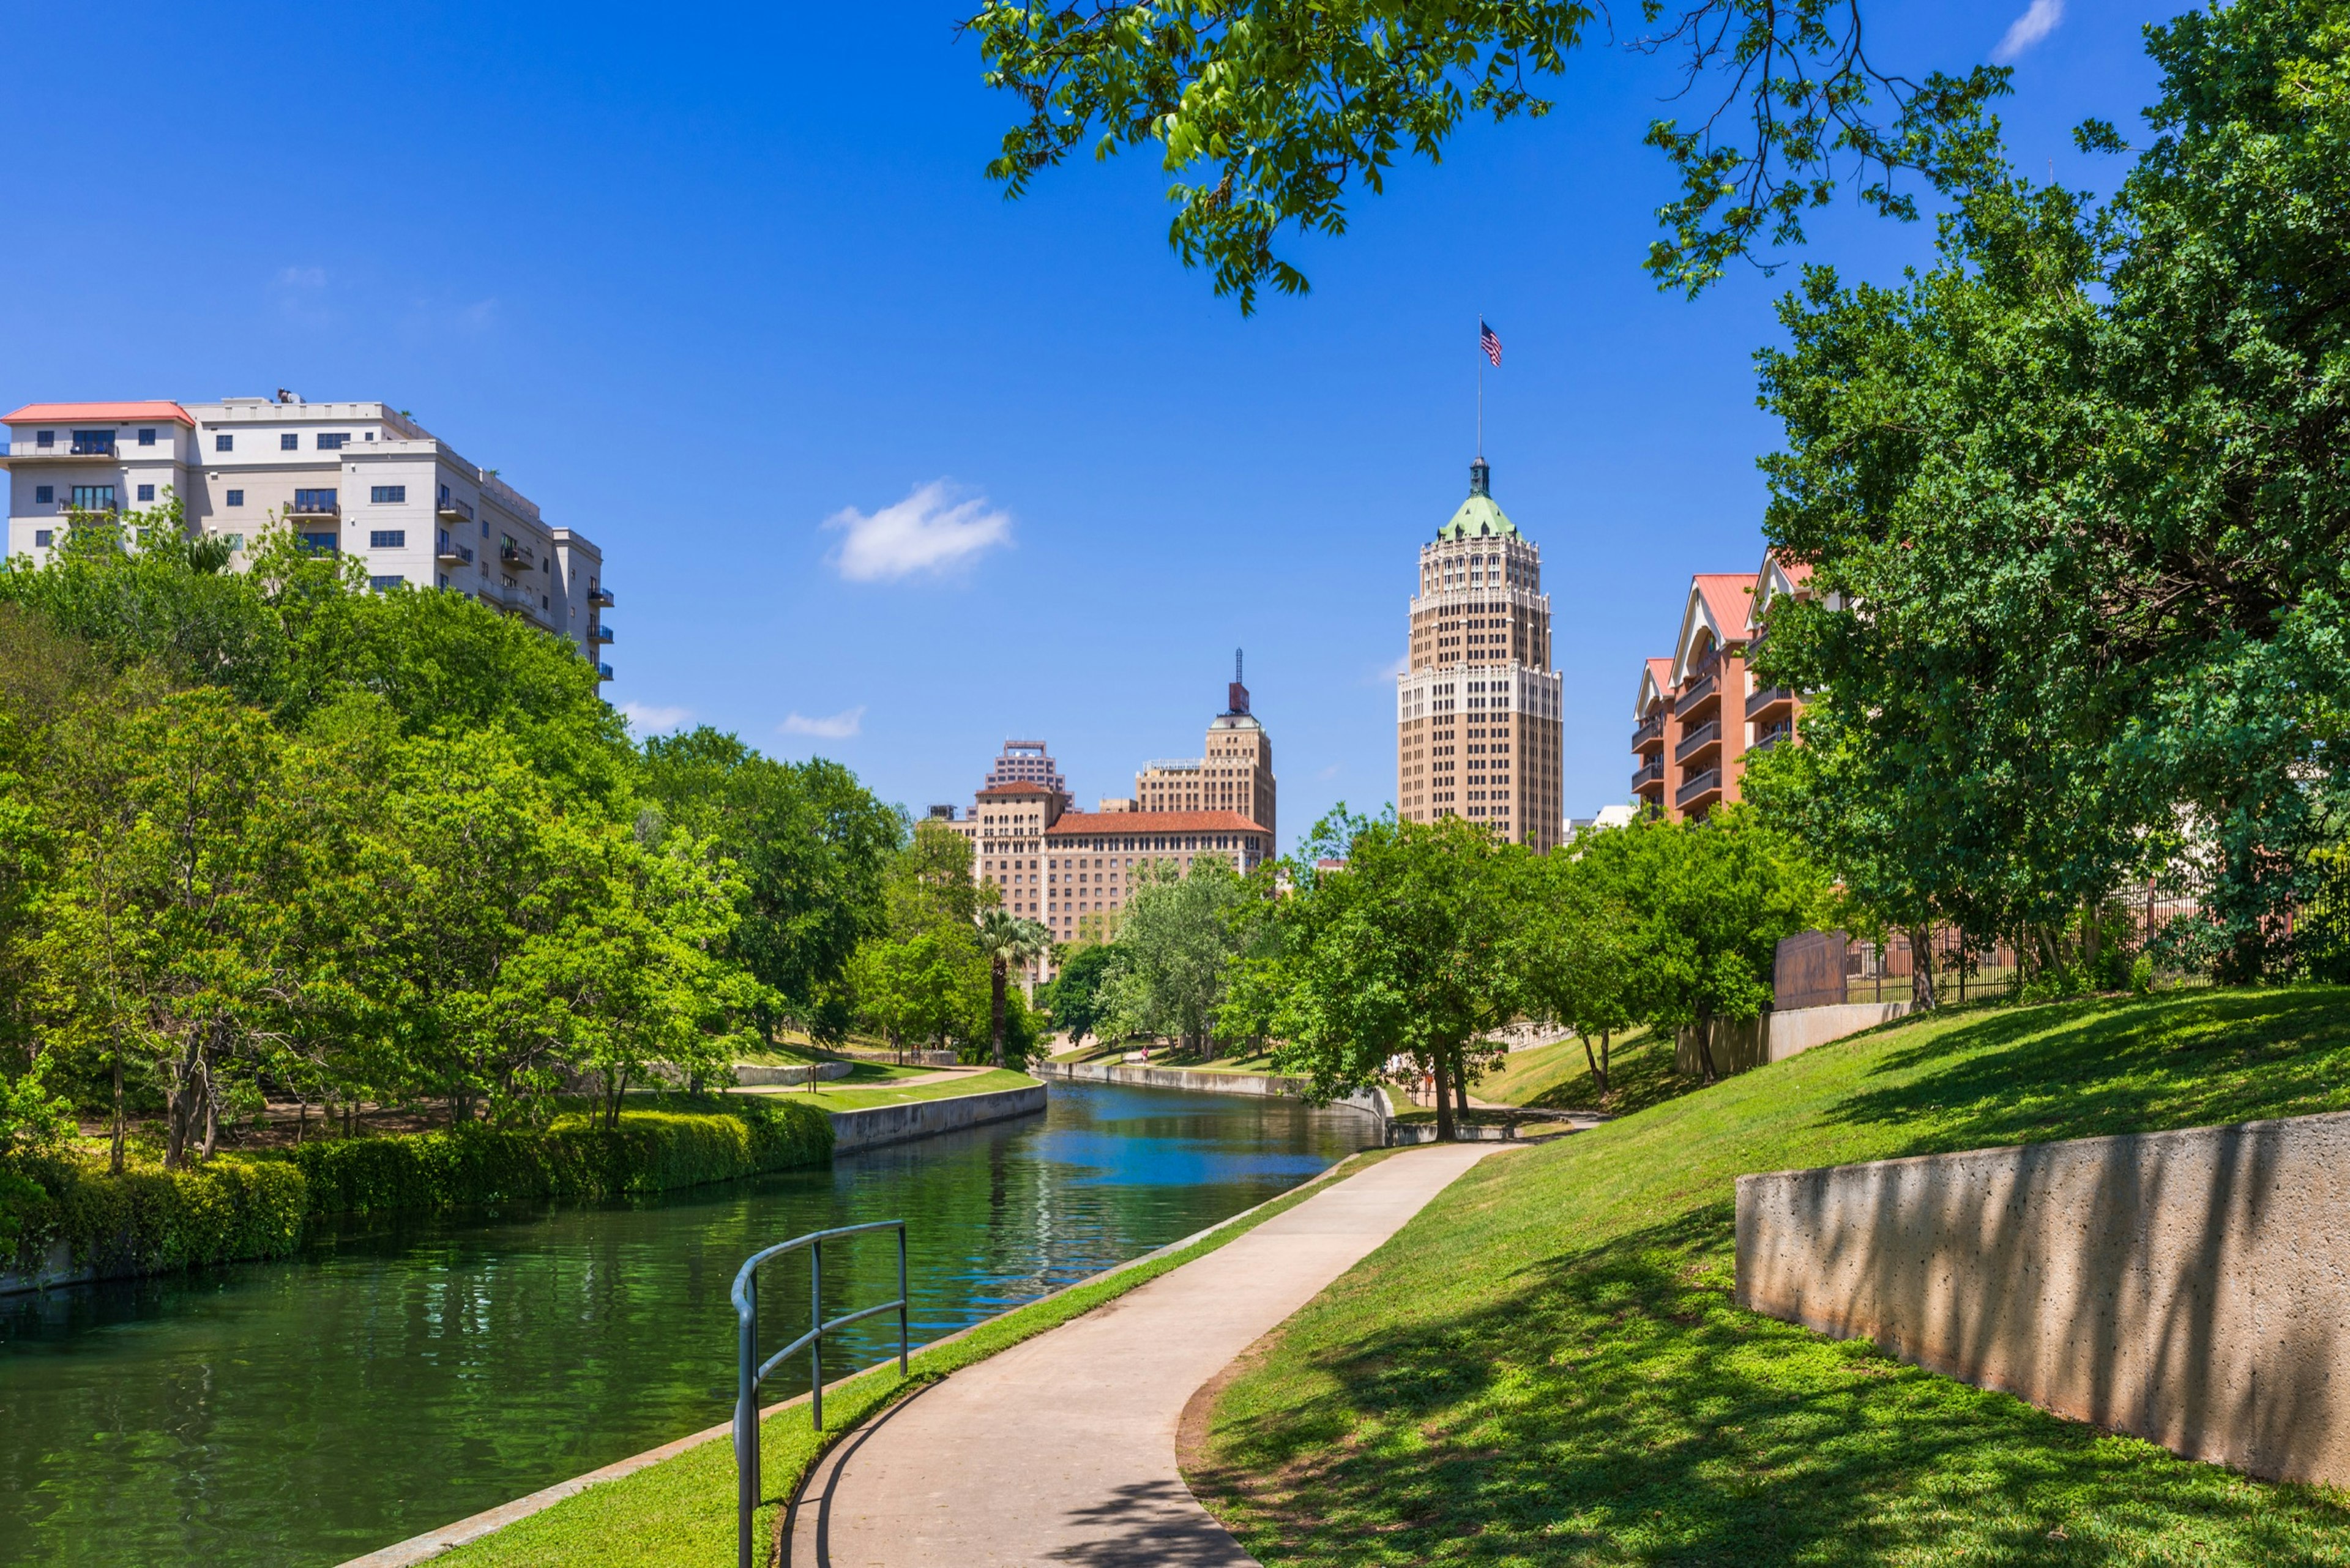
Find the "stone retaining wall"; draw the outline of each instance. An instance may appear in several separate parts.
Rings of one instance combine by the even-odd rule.
[[[911,1101],[897,1105],[831,1112],[835,1156],[1042,1112],[1046,1106],[1046,1086],[1041,1083],[1014,1089],[951,1097]]]
[[[1026,1069],[1037,1075],[1062,1079],[1263,1097],[1305,1098],[1310,1085],[1307,1080],[1281,1075],[1218,1072],[1097,1062],[1059,1064],[1035,1060]],[[1383,1142],[1391,1115],[1382,1094],[1374,1091],[1348,1096],[1331,1104],[1369,1116],[1379,1125]]]
[[[1913,1008],[1909,1002],[1834,1004],[1767,1012],[1743,1024],[1717,1021],[1711,1026],[1711,1051],[1717,1072],[1726,1075],[1785,1059],[1816,1046],[1908,1015]],[[1683,1075],[1697,1076],[1701,1070],[1694,1029],[1683,1028],[1676,1038],[1676,1070]]]
[[[2259,1476],[2350,1485],[2350,1112],[2231,1126],[2069,1141],[1740,1178],[1736,1203],[1736,1298],[1741,1305],[1841,1337],[1869,1336],[1889,1355],[1978,1385],[2005,1390],[2063,1416],[2136,1434],[2191,1458],[2230,1464]]]
[[[785,1065],[763,1065],[748,1064],[735,1064],[733,1070],[737,1086],[768,1086],[783,1085],[806,1085],[809,1080],[810,1064],[795,1064]],[[854,1070],[855,1064],[844,1061],[823,1061],[813,1064],[817,1080],[822,1081],[846,1077]]]

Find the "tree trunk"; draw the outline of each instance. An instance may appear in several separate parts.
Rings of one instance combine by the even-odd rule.
[[[1597,1094],[1603,1100],[1607,1091],[1606,1070],[1599,1058],[1594,1052],[1588,1034],[1578,1030],[1578,1037],[1582,1042],[1586,1056],[1586,1063],[1594,1081]]]
[[[124,1076],[119,1042],[112,1061],[112,1116],[109,1168],[112,1174],[120,1175],[124,1168],[125,1147],[124,1100]]]
[[[1913,928],[1908,933],[1913,973],[1913,1004],[1916,1011],[1931,1012],[1938,1004],[1935,981],[1930,927]]]
[[[1457,1132],[1449,1091],[1446,1054],[1440,1049],[1434,1054],[1433,1075],[1439,1137],[1440,1141],[1453,1141]]]
[[[297,1101],[298,1107],[296,1145],[297,1148],[303,1146],[307,1127],[307,1096]]]
[[[1694,1027],[1703,1083],[1710,1085],[1717,1082],[1719,1075],[1711,1049],[1711,1015],[1700,1015],[1696,1022]]]
[[[1600,1088],[1603,1095],[1608,1092],[1608,1075],[1612,1069],[1610,1050],[1611,1043],[1611,1032],[1603,1029],[1601,1038],[1600,1059],[1601,1075]]]
[[[217,1098],[213,1092],[207,1065],[203,1072],[200,1081],[202,1085],[204,1126],[201,1159],[207,1164],[214,1153],[216,1144],[217,1122]]]
[[[991,1025],[993,1064],[998,1070],[1005,1066],[1003,1045],[1004,1023],[1007,977],[1005,964],[1000,959],[992,965]]]
[[[1455,1071],[1453,1082],[1456,1105],[1457,1118],[1463,1126],[1468,1122],[1470,1109],[1466,1089],[1467,1058],[1464,1051]]]

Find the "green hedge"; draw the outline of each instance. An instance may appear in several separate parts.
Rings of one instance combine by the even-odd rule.
[[[820,1109],[787,1101],[760,1102],[722,1114],[624,1111],[618,1129],[606,1131],[582,1116],[565,1116],[543,1132],[470,1128],[410,1137],[337,1139],[307,1145],[291,1156],[309,1183],[309,1214],[317,1216],[394,1210],[433,1210],[517,1199],[588,1200],[650,1193],[825,1163],[831,1152],[830,1119]]]
[[[74,1268],[95,1266],[105,1276],[166,1272],[213,1262],[286,1256],[300,1243],[307,1207],[307,1185],[300,1172],[285,1162],[223,1157],[198,1169],[133,1168],[118,1177],[101,1169],[64,1164],[37,1173],[38,1194],[25,1196],[17,1211],[17,1267],[28,1269],[40,1265],[57,1242],[68,1243]]]
[[[646,1194],[826,1163],[833,1142],[829,1117],[820,1109],[788,1101],[762,1101],[716,1113],[624,1111],[619,1128],[607,1132],[585,1116],[565,1116],[545,1130],[510,1131],[477,1127],[406,1137],[362,1137],[314,1143],[283,1156],[222,1156],[199,1169],[134,1168],[119,1177],[89,1165],[57,1164],[33,1173],[39,1189],[8,1199],[17,1271],[39,1267],[57,1241],[68,1243],[75,1267],[95,1266],[105,1276],[164,1272],[220,1262],[287,1256],[300,1244],[305,1221],[344,1213],[442,1210],[517,1199],[590,1200]]]

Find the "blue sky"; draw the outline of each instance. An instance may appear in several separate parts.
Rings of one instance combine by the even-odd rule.
[[[1663,66],[1602,45],[1575,58],[1548,120],[1464,134],[1440,169],[1403,168],[1342,239],[1293,246],[1316,286],[1244,318],[1166,250],[1164,178],[1148,158],[1067,168],[1009,203],[980,174],[1006,116],[945,5],[678,12],[414,6],[360,15],[139,9],[92,55],[76,28],[19,23],[1,117],[16,176],[0,263],[0,399],[212,398],[291,387],[313,399],[380,398],[403,408],[600,544],[616,596],[613,696],[647,725],[708,721],[779,755],[830,754],[910,807],[967,797],[1004,737],[1047,738],[1082,802],[1124,792],[1146,758],[1195,753],[1238,645],[1275,749],[1285,842],[1336,800],[1374,809],[1392,798],[1392,688],[1416,550],[1466,491],[1480,313],[1508,346],[1486,392],[1495,497],[1544,548],[1566,698],[1566,806],[1580,815],[1626,794],[1630,702],[1641,656],[1668,651],[1690,573],[1753,566],[1771,423],[1753,407],[1753,358],[1788,281],[1743,270],[1695,305],[1656,292],[1638,268],[1669,173],[1638,139],[1671,81]],[[2068,128],[2095,113],[2134,131],[2153,84],[2138,30],[2177,4],[2005,0],[1872,7],[1873,52],[1900,69],[1965,68],[2011,41],[2018,93],[2001,109],[2019,163],[2103,185],[2115,165],[2072,153]],[[1928,256],[1930,234],[1837,209],[1817,221],[1807,257],[1881,280]]]

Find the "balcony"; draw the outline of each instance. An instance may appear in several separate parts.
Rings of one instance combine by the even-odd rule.
[[[589,604],[601,607],[610,607],[615,604],[612,593],[607,588],[598,587],[591,590],[588,597]]]
[[[289,515],[299,517],[320,516],[336,516],[339,515],[338,493],[333,489],[297,489],[288,511]]]
[[[1676,717],[1686,718],[1701,708],[1714,701],[1718,695],[1718,675],[1710,671],[1697,680],[1677,700],[1674,710]]]
[[[1745,717],[1751,721],[1766,721],[1777,715],[1777,711],[1792,705],[1794,697],[1792,690],[1784,687],[1770,687],[1758,690],[1747,698],[1744,710]]]
[[[466,502],[452,496],[444,495],[436,504],[437,515],[457,521],[471,523],[474,521],[473,508]]]
[[[439,531],[436,556],[439,560],[466,564],[473,563],[475,556],[472,547],[456,542],[450,531],[443,529]]]
[[[110,440],[102,445],[93,443],[88,446],[78,441],[69,443],[56,443],[47,446],[14,443],[4,455],[9,460],[114,461],[119,457],[118,450]]]
[[[1685,763],[1693,756],[1719,746],[1721,736],[1721,725],[1718,720],[1711,720],[1685,733],[1673,753],[1676,765]]]
[[[1750,753],[1759,753],[1783,742],[1793,742],[1794,735],[1794,729],[1792,721],[1786,721],[1773,725],[1762,731],[1748,750]]]
[[[599,662],[597,666],[599,681],[607,681],[616,679],[611,666],[608,663]]]
[[[528,548],[518,544],[510,537],[503,537],[499,546],[498,556],[501,564],[509,569],[526,571],[536,569],[536,564],[534,553]]]
[[[1706,804],[1709,797],[1718,798],[1721,789],[1721,776],[1719,769],[1709,769],[1685,782],[1675,793],[1675,807],[1685,811],[1696,804]]]
[[[1637,753],[1644,752],[1651,745],[1660,742],[1666,716],[1663,709],[1660,707],[1637,727],[1633,734],[1630,749]]]
[[[1663,760],[1660,756],[1648,762],[1632,774],[1631,788],[1634,793],[1640,793],[1652,787],[1661,794],[1664,773]]]
[[[599,643],[608,644],[615,640],[613,630],[608,626],[599,626],[592,631],[591,636],[594,640]]]

